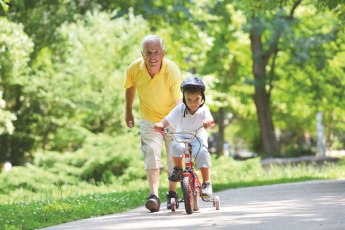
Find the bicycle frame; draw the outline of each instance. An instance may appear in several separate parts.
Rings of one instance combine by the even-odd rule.
[[[194,208],[194,212],[195,211],[199,210],[199,203],[198,199],[201,192],[201,184],[197,174],[194,170],[194,164],[192,160],[192,150],[189,146],[189,143],[194,141],[197,137],[197,132],[205,126],[201,125],[198,129],[194,130],[178,132],[172,132],[168,129],[164,129],[164,131],[158,130],[154,130],[163,134],[171,134],[173,138],[176,142],[185,144],[185,151],[184,155],[185,159],[185,169],[180,177],[181,187],[183,194],[184,198],[176,201],[177,202],[185,202],[185,206],[187,214],[192,214]],[[200,196],[204,202],[213,202],[213,204],[216,208],[216,210],[219,210],[219,196],[217,196],[211,200],[210,197],[206,197]],[[193,138],[191,139],[180,140],[175,137],[175,134],[181,134],[183,133],[195,133]],[[171,211],[175,211],[175,198],[171,198],[172,206]],[[183,184],[186,185],[185,191]],[[186,179],[187,183],[183,183]],[[190,183],[192,180],[192,186]],[[192,203],[196,202],[196,204]],[[188,182],[189,179],[189,184]]]
[[[185,131],[179,132],[172,132],[168,129],[165,129],[165,131],[156,130],[164,134],[172,134],[173,139],[177,142],[180,143],[184,143],[185,145],[185,151],[184,155],[185,159],[185,169],[182,174],[180,179],[181,183],[181,189],[182,187],[182,181],[183,177],[189,177],[193,182],[193,191],[196,191],[196,189],[199,189],[199,193],[200,191],[201,184],[199,179],[198,176],[193,169],[194,169],[194,164],[192,160],[192,154],[190,150],[188,145],[189,143],[194,141],[197,137],[197,133],[200,129],[204,127],[205,126],[200,126],[198,129],[194,130]],[[192,139],[180,140],[175,137],[175,134],[182,134],[184,133],[195,133],[193,138]]]

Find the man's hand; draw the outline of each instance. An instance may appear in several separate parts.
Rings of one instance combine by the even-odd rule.
[[[163,124],[159,123],[156,123],[154,127],[154,129],[164,131],[164,127]]]
[[[126,112],[125,116],[125,120],[127,125],[129,128],[133,128],[135,124],[134,121],[134,117],[132,112],[128,112],[128,113]]]
[[[211,130],[213,129],[215,125],[213,120],[207,119],[206,118],[203,122],[204,128],[207,129],[207,128]]]

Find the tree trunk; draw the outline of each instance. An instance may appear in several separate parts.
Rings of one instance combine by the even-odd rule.
[[[269,97],[267,93],[265,88],[266,84],[266,73],[265,71],[269,56],[264,52],[262,45],[261,35],[258,34],[255,28],[253,28],[250,36],[253,59],[253,72],[255,81],[255,92],[254,99],[257,111],[263,146],[265,153],[271,156],[273,153],[278,151],[278,147],[276,141],[272,119],[270,111]]]
[[[333,150],[334,135],[333,130],[334,124],[334,120],[335,114],[334,109],[331,114],[331,125],[329,127],[329,135],[328,139],[329,143],[329,147],[328,152],[329,150],[329,155],[330,157]]]
[[[224,137],[224,131],[225,127],[224,122],[224,108],[222,107],[220,107],[218,113],[218,130],[217,145],[216,149],[217,158],[223,155]]]

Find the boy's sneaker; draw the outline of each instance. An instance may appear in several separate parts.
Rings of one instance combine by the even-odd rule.
[[[178,182],[180,180],[180,176],[182,173],[183,169],[179,168],[175,166],[174,167],[172,171],[168,177],[168,180],[174,182]]]
[[[152,212],[158,212],[160,210],[160,206],[161,202],[160,198],[155,195],[156,194],[150,193],[150,196],[147,198],[146,207],[148,209]]]
[[[167,201],[167,209],[171,209],[171,198],[175,198],[176,206],[177,209],[179,207],[178,198],[178,193],[173,191],[169,191],[166,193]]]
[[[210,182],[204,182],[203,184],[202,182],[201,196],[204,197],[208,198],[211,197],[212,193],[212,186]]]

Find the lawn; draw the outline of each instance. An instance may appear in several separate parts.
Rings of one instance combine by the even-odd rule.
[[[135,208],[144,205],[149,192],[146,180],[125,181],[121,180],[116,180],[108,184],[101,182],[93,182],[63,183],[59,182],[54,185],[40,185],[39,189],[30,192],[24,183],[20,189],[11,190],[8,194],[0,194],[0,229],[36,229],[87,218],[91,218],[103,215],[124,212]],[[284,167],[272,166],[269,171],[265,171],[261,166],[259,159],[253,159],[242,162],[235,161],[231,158],[222,157],[218,159],[212,159],[212,168],[211,177],[214,192],[227,189],[242,187],[256,186],[301,181],[323,179],[336,179],[345,177],[345,161],[341,160],[338,165],[330,165],[321,169],[316,167],[301,164],[297,167],[288,166]],[[166,177],[166,173],[162,172],[160,180],[160,185],[159,194],[162,202],[166,202],[165,194],[167,190],[168,184]]]

